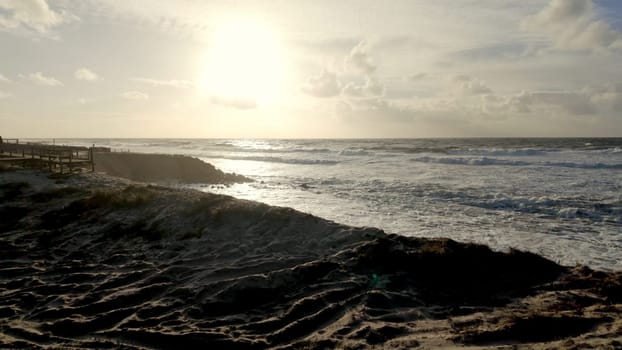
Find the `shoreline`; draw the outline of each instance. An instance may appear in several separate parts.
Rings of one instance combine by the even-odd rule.
[[[479,346],[487,349],[505,345],[534,348],[597,346],[614,348],[621,344],[622,315],[622,272],[598,272],[585,267],[563,267],[536,255],[519,251],[495,252],[482,245],[461,243],[446,239],[410,238],[387,234],[378,229],[349,227],[290,209],[191,190],[148,185],[99,174],[82,174],[54,180],[43,174],[22,170],[14,172],[0,172],[1,213],[4,220],[0,227],[2,257],[0,307],[0,345],[5,346],[45,347],[51,345],[73,347],[173,348],[182,344],[191,347],[210,345],[232,348],[314,348]]]

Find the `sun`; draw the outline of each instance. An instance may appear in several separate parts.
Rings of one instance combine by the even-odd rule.
[[[211,98],[238,101],[250,101],[259,105],[269,104],[274,102],[280,98],[282,92],[286,69],[285,51],[278,33],[266,23],[256,19],[237,17],[224,20],[216,26],[211,35],[203,60],[204,67],[199,82],[201,93]]]

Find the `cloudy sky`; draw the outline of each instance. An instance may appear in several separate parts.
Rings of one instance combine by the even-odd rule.
[[[622,136],[622,0],[499,0],[313,1],[277,0],[253,1],[149,0],[0,0],[0,135],[7,137],[270,137],[278,138],[516,136]]]

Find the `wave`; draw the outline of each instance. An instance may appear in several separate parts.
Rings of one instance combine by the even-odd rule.
[[[323,154],[335,152],[326,148],[281,148],[277,147],[271,148],[260,148],[242,147],[233,145],[213,144],[207,145],[201,145],[202,150],[211,150],[221,148],[227,148],[226,152],[244,153],[259,154],[257,153],[274,154],[303,153],[316,154]]]
[[[468,155],[491,156],[510,156],[514,157],[529,156],[534,156],[545,155],[551,150],[535,149],[459,149],[447,151],[449,154],[456,155]]]
[[[545,162],[537,163],[540,165],[556,167],[578,168],[583,169],[622,169],[622,164],[618,164],[614,163],[611,164],[607,163],[585,163],[563,162],[553,162],[547,161]]]
[[[238,160],[249,161],[253,161],[273,163],[297,164],[302,165],[334,165],[340,163],[339,161],[322,159],[311,159],[289,158],[269,156],[252,156],[218,155],[209,155],[204,158],[219,159]]]
[[[362,149],[344,149],[340,151],[339,152],[338,154],[342,156],[367,156],[371,153]]]
[[[587,163],[565,162],[553,162],[549,161],[533,162],[518,161],[484,157],[475,158],[459,157],[438,157],[422,156],[424,157],[413,158],[412,161],[418,162],[444,164],[455,165],[491,166],[536,166],[559,167],[586,169],[622,169],[622,164],[616,163]]]
[[[323,148],[271,148],[261,149],[243,148],[239,148],[237,151],[247,153],[329,153],[333,152],[329,149]]]
[[[467,165],[473,165],[480,166],[493,165],[516,166],[522,166],[531,165],[531,163],[524,162],[520,161],[514,161],[492,158],[483,157],[479,158],[468,158],[434,157],[425,156],[421,157],[412,159],[412,161],[430,163],[446,164]]]
[[[374,146],[367,149],[374,151],[381,151],[393,153],[415,154],[420,153],[436,153],[447,154],[451,150],[456,148],[450,146],[446,147],[420,147],[398,146]]]
[[[622,213],[622,203],[618,201],[584,200],[574,199],[568,199],[545,197],[503,196],[496,195],[485,198],[480,198],[463,194],[456,194],[452,197],[465,205],[473,206],[493,210],[505,210],[535,214],[541,214],[562,219],[588,219],[591,221],[603,221],[607,220],[620,221],[620,216]]]

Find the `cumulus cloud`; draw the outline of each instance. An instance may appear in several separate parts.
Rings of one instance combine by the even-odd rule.
[[[315,97],[325,98],[337,96],[341,93],[341,87],[336,74],[326,69],[324,69],[318,76],[314,76],[309,78],[306,83],[302,86],[301,90],[305,93]]]
[[[401,106],[389,101],[379,98],[369,98],[371,99],[349,100],[345,100],[339,101],[336,105],[336,114],[347,120],[354,121],[366,120],[370,121],[387,122],[389,121],[398,122],[412,121],[416,115],[413,109],[406,106]]]
[[[610,84],[599,87],[586,89],[590,92],[590,101],[596,105],[606,108],[615,112],[622,112],[622,83],[618,83],[616,84]]]
[[[37,85],[44,86],[63,86],[62,82],[52,77],[48,77],[44,75],[40,72],[35,72],[37,73],[31,73],[27,75],[23,75],[19,74],[20,78],[27,80]]]
[[[523,29],[534,32],[540,32],[548,36],[557,48],[571,50],[622,49],[622,33],[613,29],[608,23],[597,18],[592,0],[553,0],[539,12],[524,19],[521,25]]]
[[[148,100],[150,96],[146,93],[138,91],[128,91],[121,94],[121,97],[126,99],[133,100]]]
[[[351,82],[345,85],[342,91],[343,95],[350,97],[376,97],[384,95],[384,87],[377,79],[373,77],[367,76],[363,84],[358,84]]]
[[[362,40],[353,48],[345,59],[345,64],[347,68],[356,72],[361,72],[368,75],[374,73],[377,67],[374,62],[369,52],[371,46],[368,41]]]
[[[585,91],[558,91],[554,92],[540,91],[522,91],[520,93],[508,96],[486,95],[482,97],[482,111],[493,114],[505,112],[522,113],[531,113],[545,110],[561,112],[566,115],[588,115],[595,114],[599,108],[593,101],[593,96]]]
[[[0,75],[0,82],[3,83],[9,83],[12,81],[10,80],[1,74]]]
[[[51,8],[45,0],[0,0],[0,26],[0,30],[17,30],[22,29],[30,32],[34,32],[42,34],[47,32],[52,28],[77,18],[64,11],[56,11]]]
[[[487,94],[493,91],[482,81],[472,77],[465,75],[455,75],[450,80],[456,90],[461,94],[466,96],[475,95]]]
[[[75,80],[76,79],[86,81],[95,81],[100,80],[100,78],[96,73],[91,70],[87,68],[78,68],[74,73]]]
[[[258,104],[254,100],[246,98],[236,97],[212,96],[209,101],[214,104],[221,105],[227,107],[244,110],[256,108]]]
[[[147,78],[133,78],[129,80],[136,82],[150,85],[158,87],[163,86],[167,87],[180,88],[191,88],[195,86],[194,82],[186,80],[162,80]]]

